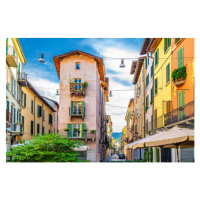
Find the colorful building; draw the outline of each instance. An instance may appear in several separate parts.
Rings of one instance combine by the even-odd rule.
[[[53,100],[43,96],[43,98],[47,101],[50,106],[51,104],[52,109],[53,107],[56,112],[54,112],[53,121],[53,131],[54,133],[58,133],[58,116],[59,118],[58,114],[59,110],[59,105],[57,101]]]
[[[19,41],[17,38],[7,38],[6,41],[6,105],[7,103],[6,112],[6,133],[7,147],[7,151],[11,150],[10,149],[10,145],[15,144],[16,144],[23,134],[23,119],[21,116],[21,106],[27,105],[25,105],[26,95],[21,92],[22,88],[27,86],[27,75],[22,73],[22,64],[26,64],[26,60]]]
[[[56,111],[36,90],[31,84],[28,80],[27,85],[29,87],[24,87],[22,90],[22,94],[26,94],[25,105],[22,105],[22,108],[21,113],[23,121],[24,129],[23,139],[27,140],[31,140],[35,135],[40,134],[42,135],[46,133],[50,133],[54,132],[54,123],[53,116]]]
[[[59,119],[58,128],[61,134],[70,139],[76,139],[84,141],[86,145],[91,148],[84,154],[85,159],[94,162],[98,162],[105,159],[107,146],[106,137],[106,102],[108,102],[108,85],[109,79],[105,77],[105,68],[102,58],[95,56],[79,50],[76,50],[71,52],[56,56],[53,58],[60,82],[59,109]]]
[[[106,135],[108,143],[109,143],[109,146],[106,152],[106,157],[111,156],[111,145],[112,139],[111,141],[112,135],[112,130],[113,132],[112,124],[113,126],[111,119],[112,118],[108,115],[106,115],[107,123],[107,135]]]

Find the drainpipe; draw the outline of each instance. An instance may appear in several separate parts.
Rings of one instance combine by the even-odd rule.
[[[38,95],[34,96],[34,117],[33,130],[33,135],[35,135],[35,97],[38,97],[36,96]]]
[[[44,102],[42,105],[42,118],[41,116],[42,120],[42,132],[43,132],[43,106]],[[43,133],[42,133],[42,134],[43,134]]]

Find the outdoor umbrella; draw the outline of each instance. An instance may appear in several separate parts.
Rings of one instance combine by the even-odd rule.
[[[189,129],[185,128],[181,128],[174,126],[176,127],[171,128],[159,133],[154,135],[156,137],[152,137],[145,141],[144,147],[155,147],[157,146],[165,148],[174,148],[174,146],[177,150],[177,154],[178,160],[179,163],[178,148],[178,147],[185,148],[190,147],[194,147],[194,130]]]
[[[90,150],[90,147],[85,145],[83,145],[79,147],[75,147],[74,150],[77,151],[83,151]]]

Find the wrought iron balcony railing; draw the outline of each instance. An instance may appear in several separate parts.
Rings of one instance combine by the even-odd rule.
[[[27,87],[27,74],[23,73],[19,73],[18,71],[18,84],[22,87]]]

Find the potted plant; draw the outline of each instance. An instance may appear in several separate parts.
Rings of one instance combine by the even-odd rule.
[[[82,86],[82,91],[85,92],[85,90],[86,90],[88,86],[88,82],[86,81],[85,81]]]
[[[63,130],[65,131],[69,131],[69,128],[65,129]]]
[[[171,78],[172,76],[172,81],[173,81],[175,86],[178,87],[182,86],[185,82],[187,75],[186,71],[186,67],[184,66],[185,67],[181,67],[179,68],[174,70],[172,73]]]
[[[74,128],[74,131],[76,131],[80,132],[79,128]]]
[[[95,134],[96,130],[91,130],[90,132],[91,134]]]

